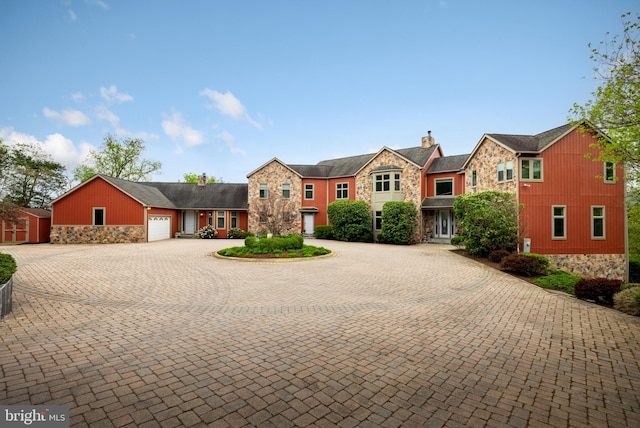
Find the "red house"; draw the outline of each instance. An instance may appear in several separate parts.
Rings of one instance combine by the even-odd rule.
[[[218,232],[218,237],[227,237],[228,229],[237,228],[247,230],[247,201],[246,184],[207,183],[205,178],[198,183],[169,183],[133,182],[102,175],[96,175],[53,201],[50,239],[52,243],[98,243],[147,242],[166,239],[176,236],[194,237],[198,230],[208,224],[214,226]]]
[[[19,208],[19,220],[16,224],[5,222],[0,220],[0,243],[42,243],[49,242],[49,236],[51,221],[51,211],[45,209],[35,208]]]

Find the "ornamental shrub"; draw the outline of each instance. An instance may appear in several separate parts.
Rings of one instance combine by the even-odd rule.
[[[211,225],[207,225],[199,230],[198,233],[201,239],[212,239],[217,237],[218,233],[216,229]]]
[[[8,282],[11,277],[17,270],[17,265],[15,260],[12,255],[8,254],[0,253],[0,284],[4,284],[4,283]]]
[[[342,200],[335,201],[328,205],[327,210],[329,221],[333,227],[335,239],[342,241],[355,242],[371,242],[373,237],[372,232],[372,223],[369,206],[365,201],[359,200]]]
[[[518,207],[514,193],[488,191],[475,194],[465,194],[457,196],[453,207],[458,226],[458,233],[461,238],[461,242],[470,255],[486,256],[494,250],[503,249],[513,252],[517,247],[518,225]]]
[[[502,259],[500,266],[502,270],[529,277],[538,274],[544,274],[545,270],[537,258],[526,254],[522,254],[514,253]]]
[[[630,287],[632,288],[627,288],[613,295],[614,307],[615,309],[627,314],[636,316],[640,316],[640,302],[634,296],[640,294],[640,287]]]
[[[570,294],[575,294],[574,290],[575,284],[581,279],[578,275],[573,275],[564,271],[556,270],[543,277],[537,278],[532,282],[535,284],[547,288],[564,291]]]
[[[500,249],[499,250],[495,250],[490,253],[489,252],[488,259],[491,261],[495,263],[500,263],[503,259],[511,254],[508,250]]]
[[[251,234],[253,233],[244,231],[238,228],[233,228],[228,231],[227,237],[231,239],[243,239],[247,237],[248,236],[253,235]]]
[[[316,238],[321,239],[328,239],[330,240],[335,239],[334,230],[333,226],[329,225],[320,225],[315,227],[314,232]]]
[[[252,248],[256,245],[257,241],[257,239],[255,236],[251,235],[246,237],[244,243],[247,248]]]
[[[588,300],[611,306],[614,302],[612,297],[615,293],[619,292],[622,284],[621,280],[603,278],[585,279],[583,278],[576,283],[574,289],[576,297],[583,300]]]
[[[418,212],[415,206],[412,202],[391,201],[383,204],[382,217],[382,229],[379,237],[381,242],[399,245],[407,245],[415,242],[415,232],[418,226]]]

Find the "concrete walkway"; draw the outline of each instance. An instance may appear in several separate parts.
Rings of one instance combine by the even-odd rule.
[[[147,244],[60,246],[45,244],[0,247],[0,251],[14,255],[20,267],[14,282],[14,312],[0,322],[0,404],[53,404],[70,406],[71,426],[136,426],[383,427],[494,426],[621,427],[640,426],[640,319],[539,288],[449,252],[447,246],[421,245],[408,247],[309,241],[336,250],[336,257],[292,262],[238,262],[211,257],[210,252],[242,241],[214,240],[171,240]]]

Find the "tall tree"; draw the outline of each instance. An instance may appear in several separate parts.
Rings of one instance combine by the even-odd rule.
[[[3,175],[4,179],[3,188],[3,202],[13,204],[17,206],[37,208],[45,208],[49,202],[64,191],[67,185],[67,180],[65,175],[66,169],[63,165],[53,161],[51,157],[37,144],[20,143],[11,147],[8,152],[8,167]]]
[[[598,150],[596,161],[625,162],[631,181],[638,181],[640,172],[640,14],[634,17],[631,13],[624,13],[622,19],[624,29],[622,37],[606,35],[609,40],[602,41],[598,46],[588,45],[592,50],[591,58],[595,63],[595,79],[600,81],[599,87],[590,95],[594,97],[583,105],[575,104],[571,111],[575,117],[574,124],[585,119],[603,131],[609,138],[601,137],[595,146]]]
[[[12,203],[3,201],[5,193],[5,184],[7,175],[9,170],[10,160],[10,153],[9,148],[0,138],[0,221],[4,221],[8,223],[15,223],[18,219],[17,207]]]
[[[81,165],[74,170],[74,178],[82,182],[86,181],[96,174],[103,174],[132,181],[147,181],[152,173],[161,170],[162,163],[142,158],[145,147],[144,141],[140,139],[134,139],[126,138],[119,141],[115,136],[107,135],[100,150],[91,150],[86,163]]]

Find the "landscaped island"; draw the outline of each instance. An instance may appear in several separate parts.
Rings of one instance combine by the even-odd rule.
[[[245,239],[245,245],[226,248],[218,251],[216,254],[227,257],[252,258],[262,259],[273,258],[307,258],[330,254],[331,250],[321,247],[305,245],[302,236],[296,235],[286,235],[284,236],[264,237],[259,239],[253,236],[247,236]]]

